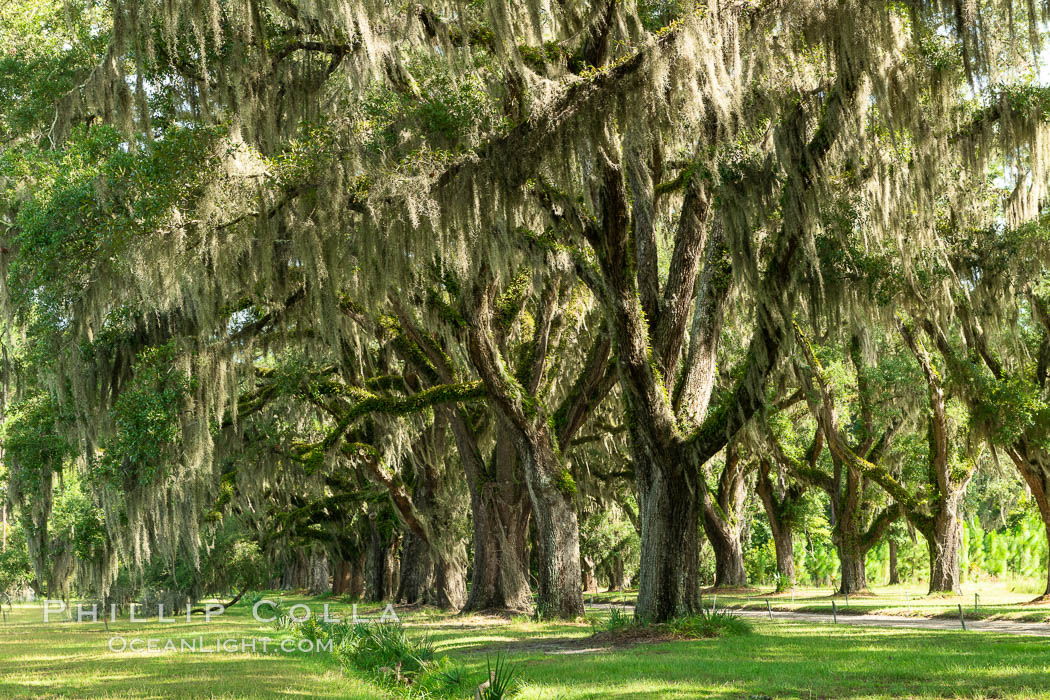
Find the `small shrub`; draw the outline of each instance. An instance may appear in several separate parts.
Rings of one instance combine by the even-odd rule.
[[[613,607],[610,612],[610,616],[606,623],[606,629],[611,632],[621,630],[634,625],[634,620],[633,616],[628,614],[622,608]]]
[[[293,634],[297,637],[324,644],[331,640],[332,647],[336,648],[350,641],[354,636],[354,626],[347,622],[329,622],[312,617],[300,622],[292,624]]]
[[[418,640],[410,640],[403,626],[397,622],[389,624],[359,624],[348,627],[345,631],[336,652],[342,666],[379,673],[381,669],[398,669],[399,675],[410,676],[418,673],[434,660],[435,651],[432,641],[426,636]]]
[[[690,638],[710,638],[739,635],[750,633],[751,629],[749,623],[732,611],[724,610],[704,610],[693,616],[676,619],[670,623],[671,629],[675,636]]]
[[[295,636],[303,639],[307,639],[313,642],[324,641],[327,636],[327,631],[324,624],[315,618],[311,617],[301,622],[293,623],[292,631]]]

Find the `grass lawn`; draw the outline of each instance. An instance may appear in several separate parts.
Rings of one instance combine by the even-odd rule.
[[[929,596],[922,584],[872,587],[870,594],[845,597],[828,588],[798,587],[793,592],[775,593],[771,588],[755,588],[748,591],[705,593],[703,599],[704,607],[710,607],[716,595],[718,607],[765,610],[767,598],[773,610],[831,614],[833,599],[839,614],[873,614],[918,617],[958,617],[958,605],[962,604],[966,619],[996,619],[1032,622],[1050,622],[1050,601],[1031,603],[1044,590],[1045,582],[1027,581],[1008,582],[983,582],[963,584],[961,596],[943,595]],[[585,595],[587,603],[634,604],[637,591],[615,592],[611,591]]]
[[[1050,698],[1050,639],[981,633],[887,630],[755,620],[752,634],[716,639],[623,645],[593,639],[590,623],[538,623],[523,619],[446,615],[430,611],[398,611],[413,635],[430,635],[440,652],[478,681],[486,677],[486,663],[505,653],[521,673],[521,698],[843,698],[940,697],[995,698]],[[345,677],[329,654],[263,653],[109,652],[110,636],[195,638],[288,637],[288,633],[250,619],[250,608],[238,606],[208,625],[196,618],[193,623],[111,623],[108,634],[100,623],[43,623],[39,605],[17,607],[0,628],[0,697],[155,698],[174,697],[254,698],[258,697],[381,698],[393,695],[364,676]],[[333,613],[348,614],[349,606],[332,602]],[[285,607],[305,599],[282,596]],[[318,613],[322,601],[309,601]]]
[[[249,608],[231,608],[229,613],[206,624],[197,615],[192,623],[130,623],[125,619],[110,624],[108,633],[101,623],[54,622],[44,624],[41,605],[15,606],[0,627],[0,698],[157,698],[182,697],[234,698],[300,697],[305,698],[375,698],[374,688],[363,679],[345,677],[324,654],[290,653],[253,654],[249,653],[114,653],[109,650],[109,638],[119,635],[128,638],[204,638],[206,645],[213,645],[217,639],[252,637],[282,637],[272,627],[253,621]]]

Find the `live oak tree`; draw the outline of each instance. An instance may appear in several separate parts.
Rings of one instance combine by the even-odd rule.
[[[873,477],[891,493],[910,521],[926,538],[930,553],[930,576],[929,589],[931,593],[960,591],[959,552],[962,542],[961,501],[976,466],[976,461],[965,453],[965,441],[949,434],[953,427],[949,423],[945,391],[939,371],[909,325],[900,324],[901,335],[920,367],[928,388],[929,408],[927,419],[928,445],[926,459],[926,474],[918,489],[904,487],[884,470],[875,470]]]
[[[742,531],[747,523],[745,510],[746,498],[749,491],[748,477],[753,464],[740,457],[740,445],[731,442],[724,450],[722,468],[717,471],[717,486],[713,489],[705,489],[702,505],[702,526],[712,547],[715,559],[715,587],[739,587],[747,584],[747,576],[744,565]]]
[[[947,224],[945,259],[959,281],[943,291],[924,289],[923,300],[946,292],[950,299],[944,314],[933,314],[918,304],[912,313],[916,320],[915,343],[925,342],[936,349],[943,371],[938,382],[964,402],[969,412],[968,431],[973,438],[988,442],[997,461],[1004,454],[1029,489],[1050,541],[1050,502],[1047,498],[1046,439],[1046,368],[1050,363],[1046,291],[1046,220],[1044,216],[1021,226],[999,220],[966,227],[957,222]],[[1043,92],[1030,88],[984,118],[1006,119],[1014,105],[1023,105],[1026,99],[1042,104]],[[1018,164],[1020,180],[1012,185],[1015,193],[1030,176],[1023,164]]]
[[[985,172],[998,156],[1031,165],[1005,210],[1015,223],[1037,214],[1045,187],[1043,110],[1030,93],[998,89],[1036,65],[1041,32],[1033,3],[737,2],[431,2],[405,6],[344,0],[324,5],[293,0],[118,0],[106,3],[70,1],[67,27],[45,10],[46,42],[17,41],[0,88],[15,95],[3,108],[3,302],[9,344],[45,346],[36,386],[73,411],[76,450],[110,487],[98,490],[122,558],[136,563],[157,551],[198,551],[202,515],[213,506],[226,459],[245,446],[213,426],[239,427],[241,397],[253,391],[260,358],[296,350],[318,365],[330,363],[377,339],[345,311],[347,296],[364,308],[408,307],[392,316],[429,318],[425,299],[436,280],[417,271],[432,260],[461,282],[463,331],[446,346],[484,385],[489,429],[456,399],[429,406],[450,425],[476,514],[510,507],[512,561],[532,518],[542,552],[541,607],[571,617],[580,612],[575,506],[569,485],[572,420],[559,422],[564,393],[541,396],[543,362],[567,360],[552,387],[605,384],[608,364],[625,409],[641,534],[638,616],[655,621],[697,610],[700,516],[714,501],[704,471],[766,402],[767,382],[792,349],[792,315],[807,303],[857,316],[872,312],[821,275],[821,235],[847,228],[915,274],[915,264],[896,245],[906,227],[915,246],[932,251],[941,242],[940,211],[975,219],[965,184],[944,172]],[[291,423],[328,412],[342,429],[311,437],[331,463],[349,461],[343,443],[376,446],[365,418],[350,409],[374,397],[288,404]],[[525,263],[532,269],[530,331],[502,348],[497,304]],[[548,357],[542,351],[569,289],[588,310],[589,333],[578,352]],[[732,372],[715,372],[728,328],[746,340]],[[516,566],[506,585],[479,588],[517,606],[527,596]],[[834,202],[852,198],[864,225],[841,227]],[[296,467],[278,454],[265,465],[268,478],[290,480]],[[398,488],[392,463],[369,477]],[[345,385],[359,388],[367,378],[341,364]],[[32,20],[28,11],[4,25],[5,38]],[[504,471],[510,482],[479,488],[491,471]],[[9,79],[21,70],[34,77],[26,86]],[[122,512],[130,517],[126,534],[115,527]],[[350,425],[369,439],[348,441]],[[430,387],[464,383],[459,375]]]
[[[473,571],[469,593],[464,609],[468,611],[531,611],[533,607],[529,578],[528,530],[531,517],[531,509],[520,465],[518,451],[509,428],[490,411],[476,405],[469,409],[465,406],[452,406],[447,409],[447,415],[469,492],[472,519]],[[469,374],[446,349],[446,344],[440,335],[426,329],[417,321],[419,313],[413,313],[402,305],[396,305],[397,315],[389,327],[394,334],[394,344],[423,384],[429,386],[451,382]]]
[[[771,435],[771,446],[778,461],[789,469],[794,477],[824,491],[829,498],[831,510],[832,540],[839,557],[841,568],[840,592],[846,594],[868,590],[865,563],[867,552],[877,544],[888,528],[900,515],[899,505],[886,502],[877,485],[862,466],[883,461],[890,441],[901,425],[897,420],[879,427],[874,423],[868,395],[863,389],[858,392],[861,421],[845,421],[841,415],[832,382],[801,330],[797,330],[804,365],[799,371],[809,407],[822,438],[814,438],[804,457],[793,455],[789,447],[781,444],[776,435]],[[827,459],[819,461],[822,444],[828,445]]]
[[[1015,467],[1031,492],[1050,541],[1050,499],[1048,495],[1048,471],[1046,467],[1045,438],[1045,377],[1040,380],[1041,359],[1035,367],[1008,369],[991,350],[983,330],[970,324],[961,342],[953,343],[945,332],[931,322],[926,322],[925,328],[944,361],[952,384],[958,387],[970,408],[974,430],[986,438],[994,450],[1001,450]],[[1037,326],[1036,338],[1045,338],[1048,326],[1041,320],[1042,327]],[[1030,301],[1034,304],[1046,303],[1036,298]],[[964,317],[964,323],[971,324],[973,320]],[[1045,596],[1050,594],[1050,579]]]
[[[794,537],[806,492],[809,486],[808,482],[795,476],[791,469],[793,462],[784,457],[782,449],[771,449],[771,455],[759,457],[755,489],[763,505],[773,538],[777,564],[777,591],[793,589],[797,581],[794,546]],[[823,449],[823,432],[815,429],[812,442],[805,451],[804,461],[811,470],[815,469]],[[785,415],[790,405],[781,407],[775,415]]]

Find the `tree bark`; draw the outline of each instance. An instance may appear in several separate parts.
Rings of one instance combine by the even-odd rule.
[[[367,554],[362,551],[351,561],[351,569],[349,591],[351,599],[359,600],[364,597],[365,589],[365,573]]]
[[[419,604],[427,602],[427,594],[434,581],[434,562],[431,556],[430,547],[423,539],[411,533],[406,533],[401,555],[401,574],[396,599],[400,602],[411,604]]]
[[[743,521],[743,510],[746,499],[744,484],[744,471],[735,446],[731,443],[725,449],[725,463],[719,478],[718,491],[712,494],[705,489],[703,499],[703,527],[714,551],[716,563],[715,588],[747,586],[747,578],[743,557],[741,538]]]
[[[657,467],[642,470],[636,460],[635,466],[639,489],[639,518],[641,522],[641,556],[638,577],[637,619],[645,621],[660,621],[694,613],[699,609],[699,509],[696,474],[683,469],[683,462],[670,458]],[[653,453],[653,461],[659,458]]]
[[[734,529],[708,525],[705,529],[714,552],[716,565],[715,588],[734,587],[743,587],[747,585],[747,577],[744,565],[741,541],[738,532]]]
[[[956,493],[949,497],[949,501],[942,505],[933,521],[931,530],[925,534],[928,542],[930,565],[929,593],[957,593],[961,592],[960,577],[959,554],[962,543],[962,525],[957,515],[961,493]]]
[[[581,561],[583,573],[583,583],[584,591],[590,593],[596,593],[598,589],[594,560],[590,557],[583,557]]]
[[[487,494],[474,507],[474,558],[470,592],[464,610],[469,611],[504,611],[532,612],[532,598],[528,580],[528,526],[530,513],[526,503],[499,504]]]
[[[794,588],[796,583],[796,574],[794,552],[793,535],[791,529],[778,527],[772,530],[776,556],[779,579],[777,585],[777,592]]]
[[[1048,543],[1050,543],[1050,498],[1044,490],[1039,498],[1037,498],[1037,502],[1046,533]],[[1045,599],[1050,599],[1050,562],[1048,562],[1047,579],[1047,585],[1044,593],[1042,597]]]
[[[889,539],[889,576],[888,585],[896,585],[900,584],[900,580],[898,562],[898,546],[895,539]]]
[[[584,614],[581,580],[579,534],[575,498],[575,484],[550,448],[550,439],[547,426],[541,426],[535,438],[523,441],[526,466],[526,479],[532,505],[539,559],[537,611],[541,616],[574,619]]]
[[[618,554],[612,558],[611,567],[611,577],[609,590],[614,591],[620,591],[628,589],[631,583],[630,578],[626,575],[625,568],[625,564],[622,556]]]
[[[305,573],[308,567],[308,560],[305,552],[301,549],[296,549],[292,558],[285,566],[282,575],[280,585],[281,589],[286,590],[298,590],[307,588],[307,577]]]
[[[393,553],[395,542],[395,538],[393,532],[383,532],[373,518],[370,523],[370,532],[367,547],[367,557],[365,569],[365,599],[372,602],[387,601],[393,599],[392,579],[394,559]]]
[[[379,459],[373,458],[366,447],[350,446],[350,453],[358,457],[369,470],[371,478],[387,488],[392,506],[406,529],[401,556],[391,569],[391,590],[396,590],[396,600],[410,604],[432,604],[447,609],[454,604],[457,611],[465,598],[464,564],[465,554],[463,543],[455,526],[456,516],[450,504],[454,502],[456,481],[445,469],[444,460],[449,411],[436,410],[434,421],[429,430],[415,442],[409,454],[415,469],[416,482],[410,497],[403,481],[390,476]]]
[[[320,595],[331,592],[330,574],[327,554],[323,552],[315,552],[310,555],[309,560],[307,590],[313,595]]]
[[[334,573],[332,591],[334,595],[339,596],[345,595],[350,591],[352,574],[352,566],[351,562],[345,559],[340,559],[337,564]]]
[[[500,430],[493,453],[491,470],[483,463],[472,438],[461,434],[465,424],[454,422],[453,426],[457,441],[469,437],[465,443],[460,443],[460,454],[466,468],[471,499],[474,553],[471,585],[464,610],[473,612],[490,611],[531,612],[533,607],[528,577],[528,528],[532,511],[519,473],[517,452],[506,431]]]
[[[775,548],[779,578],[777,585],[777,592],[795,587],[796,577],[792,525],[789,513],[797,497],[794,492],[781,488],[779,495],[771,474],[771,463],[764,458],[760,463],[756,489],[760,497],[769,522]]]
[[[446,610],[460,610],[464,605],[467,597],[466,574],[462,556],[454,556],[450,557],[438,556],[434,564],[434,572],[433,581],[427,593],[427,602],[439,608]]]
[[[1025,460],[1021,456],[1022,452],[1016,449],[1011,451],[1011,456],[1029,487],[1035,501],[1045,528],[1048,543],[1050,543],[1050,475],[1041,463]],[[1041,599],[1050,599],[1050,562],[1048,562],[1047,577],[1047,586]]]
[[[522,462],[532,513],[539,558],[537,612],[540,616],[573,619],[583,615],[578,523],[575,500],[576,487],[570,471],[560,458],[559,438],[554,431],[554,420],[548,421],[537,395],[547,355],[553,321],[563,291],[557,281],[551,281],[544,292],[537,320],[528,380],[523,383],[508,373],[508,365],[498,345],[494,324],[493,299],[495,288],[486,273],[482,273],[468,313],[471,321],[468,337],[469,354],[473,365],[490,393],[492,405],[512,436]]]
[[[865,568],[866,552],[852,536],[845,536],[836,543],[836,549],[839,556],[841,568],[841,581],[839,593],[848,594],[866,591],[868,587]]]

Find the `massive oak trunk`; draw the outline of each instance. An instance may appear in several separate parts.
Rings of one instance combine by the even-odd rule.
[[[370,531],[367,547],[367,556],[365,568],[365,599],[374,602],[379,602],[392,600],[395,593],[394,582],[394,550],[396,543],[395,534],[376,523],[374,519],[370,519]]]
[[[309,571],[309,578],[307,588],[312,595],[319,595],[331,592],[330,573],[327,554],[323,552],[315,552],[310,556]]]
[[[581,563],[583,575],[583,587],[585,592],[594,593],[598,591],[595,562],[591,557],[581,557]]]
[[[766,495],[761,488],[760,492],[767,515],[774,543],[779,578],[777,586],[778,591],[794,587],[796,579],[793,538],[790,524],[779,516],[773,503],[768,500]]]
[[[406,533],[401,554],[400,578],[398,590],[396,596],[397,601],[409,604],[418,604],[426,602],[427,593],[433,583],[434,575],[434,563],[430,553],[430,546],[421,538],[411,533]]]
[[[841,570],[841,581],[838,593],[845,594],[857,593],[868,590],[865,565],[867,550],[860,545],[860,538],[851,533],[835,538],[835,546],[839,557]]]
[[[653,191],[650,174],[636,152],[625,154],[631,192],[628,198],[619,164],[604,162],[597,218],[580,216],[584,235],[596,257],[601,280],[590,282],[606,311],[613,339],[625,406],[641,509],[642,540],[637,617],[654,622],[698,610],[698,524],[705,485],[696,481],[706,463],[728,443],[764,402],[763,387],[785,339],[783,331],[791,316],[793,271],[791,263],[803,237],[805,221],[797,216],[841,125],[841,108],[851,100],[856,87],[851,75],[840,75],[841,83],[829,95],[824,115],[813,142],[801,143],[801,130],[793,135],[801,158],[798,177],[788,177],[781,197],[791,204],[774,239],[774,250],[762,274],[754,327],[742,376],[715,411],[708,412],[714,365],[731,272],[726,240],[719,225],[709,226],[713,198],[695,178],[686,189],[664,289],[659,290],[655,239],[648,223]],[[723,583],[743,580],[730,555],[723,558]],[[681,358],[690,304],[694,309],[694,323],[683,367]],[[665,383],[678,375],[684,378],[670,400]],[[697,288],[700,252],[706,250],[703,281]],[[698,427],[683,440],[683,428]]]
[[[869,509],[863,503],[864,486],[855,492],[853,486],[855,475],[846,480],[852,484],[846,488],[845,497],[838,504],[832,539],[840,560],[841,574],[840,593],[845,594],[861,592],[868,589],[865,566],[867,554],[882,536],[887,528],[899,515],[899,510],[893,507],[883,510],[866,528],[863,522]],[[859,484],[864,482],[860,479],[855,479]]]
[[[402,552],[397,600],[409,604],[425,604],[448,610],[460,610],[466,601],[465,567],[462,562],[463,556],[459,553],[436,550],[416,536],[406,534]]]
[[[958,558],[961,541],[961,526],[956,518],[944,518],[942,522],[938,522],[933,532],[933,537],[929,540],[930,574],[929,592],[951,592],[958,593],[960,589],[960,570]]]
[[[460,610],[466,598],[464,545],[459,536],[449,501],[452,497],[450,481],[438,458],[426,455],[423,449],[420,453],[418,482],[412,496],[411,505],[404,505],[402,516],[411,529],[405,535],[400,562],[400,579],[396,599],[411,604],[429,604],[445,609]],[[436,422],[439,446],[443,448],[445,415],[439,414],[441,420]],[[438,457],[443,456],[445,450],[439,449]]]
[[[470,591],[465,607],[465,611],[494,611],[501,610],[527,612],[532,610],[532,601],[528,578],[528,528],[530,512],[527,502],[500,503],[483,488],[476,498],[472,497],[474,557]]]
[[[427,592],[426,598],[427,602],[439,608],[449,610],[458,610],[463,607],[467,597],[466,576],[465,567],[462,556],[454,556],[450,557],[438,556],[434,564],[434,574],[431,586]]]
[[[363,598],[365,593],[365,573],[367,556],[366,552],[362,551],[352,560],[351,567],[349,594],[352,599],[359,600]]]
[[[1044,526],[1048,543],[1050,543],[1050,497],[1044,492],[1041,499],[1037,499],[1039,509]],[[1048,562],[1047,579],[1047,585],[1043,597],[1044,598],[1050,599],[1050,562]]]
[[[494,315],[495,286],[483,273],[468,313],[471,319],[468,340],[470,358],[490,395],[494,409],[515,443],[521,460],[531,506],[539,566],[538,575],[537,614],[572,619],[583,615],[578,521],[575,500],[576,486],[568,466],[561,461],[560,441],[568,442],[566,434],[556,434],[554,415],[549,422],[538,395],[550,346],[554,339],[561,306],[567,299],[566,289],[556,280],[548,281],[537,314],[527,370],[515,377],[508,373],[508,361],[499,341],[503,338]]]
[[[532,596],[528,581],[528,533],[531,511],[518,463],[517,451],[505,430],[500,431],[493,451],[491,468],[484,463],[471,436],[465,432],[465,422],[457,418],[453,425],[462,460],[467,473],[473,521],[473,564],[470,590],[464,611],[499,611],[532,612]]]
[[[584,614],[582,591],[578,524],[575,500],[576,488],[571,476],[551,449],[549,431],[545,425],[541,425],[534,436],[526,436],[522,441],[526,478],[532,508],[539,559],[537,614],[571,620]]]
[[[791,529],[780,524],[776,527],[771,527],[775,550],[779,578],[777,584],[777,591],[783,591],[794,587],[796,582],[796,574],[794,552],[793,535]]]
[[[710,524],[709,519],[705,517],[705,531],[714,551],[716,567],[715,582],[715,587],[742,587],[747,585],[747,577],[743,559],[742,546],[738,531],[733,528],[723,528],[716,524]]]
[[[351,561],[340,558],[336,565],[333,575],[333,582],[332,591],[334,596],[342,596],[350,593],[352,578],[352,565]]]
[[[796,575],[794,554],[793,537],[790,531],[784,532],[779,532],[774,535],[774,544],[776,553],[779,578],[777,584],[777,592],[794,588],[796,583]]]
[[[841,577],[839,593],[848,594],[866,591],[868,587],[865,568],[866,556],[886,525],[865,528],[864,522],[869,506],[865,498],[866,482],[854,469],[847,468],[845,479],[836,478],[836,482],[844,481],[845,485],[837,485],[833,492],[832,509],[833,530],[832,539],[840,561]]]
[[[613,556],[610,567],[611,571],[610,576],[610,585],[609,590],[614,591],[618,591],[625,590],[630,587],[631,582],[625,571],[625,564],[622,556],[618,554]]]
[[[659,467],[645,469],[636,461],[635,467],[639,489],[639,517],[641,524],[641,556],[638,575],[638,599],[635,615],[642,621],[660,621],[696,612],[699,608],[699,499],[695,473],[689,473],[680,461],[664,457]],[[653,454],[651,458],[654,463],[660,456]]]

